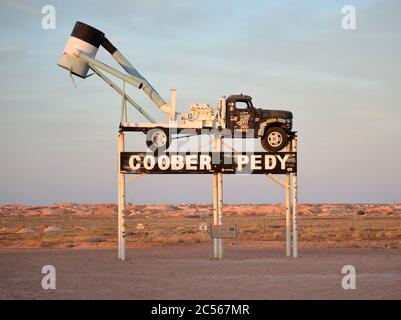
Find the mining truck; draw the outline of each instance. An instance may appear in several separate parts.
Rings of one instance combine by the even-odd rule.
[[[224,129],[225,134],[223,136],[231,136],[227,132],[232,133],[231,137],[252,138],[260,138],[260,142],[262,146],[266,151],[275,152],[282,150],[287,146],[289,140],[292,135],[292,113],[288,111],[257,108],[253,106],[251,96],[240,94],[238,95],[231,95],[226,98],[222,97],[219,102],[218,109],[225,108],[224,112],[220,112],[221,119],[219,128]],[[172,132],[180,134],[184,132],[189,133],[193,130],[194,134],[203,132],[199,129],[211,129],[217,116],[212,107],[208,105],[200,105],[196,104],[190,106],[190,112],[180,114],[177,125],[151,124],[146,124],[143,126],[139,124],[122,124],[124,130],[131,131],[141,131],[148,135],[146,140],[148,147],[152,150],[160,149],[166,150],[171,142]]]
[[[122,96],[122,109],[120,125],[120,129],[124,131],[133,131],[146,133],[146,144],[151,151],[163,151],[167,150],[172,140],[173,133],[178,136],[184,132],[192,134],[202,134],[203,130],[214,129],[226,133],[222,136],[227,136],[227,131],[232,137],[249,138],[259,138],[262,146],[266,151],[276,152],[285,148],[293,134],[292,129],[293,114],[289,111],[254,108],[251,96],[241,94],[219,97],[216,109],[207,104],[193,104],[189,106],[189,112],[176,113],[176,90],[171,88],[169,104],[165,101],[153,87],[110,41],[103,32],[87,24],[77,21],[61,56],[58,65],[69,71],[71,76],[75,75],[87,79],[89,68]],[[143,91],[158,108],[168,116],[168,122],[157,122],[125,92],[125,84],[129,84]],[[127,73],[123,73],[95,59],[96,53],[101,45]],[[127,102],[139,111],[150,122],[128,122],[127,117],[126,106]],[[107,76],[104,72],[123,80],[124,87],[121,88]]]

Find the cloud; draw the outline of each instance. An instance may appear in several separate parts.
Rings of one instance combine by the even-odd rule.
[[[12,59],[16,57],[20,57],[20,55],[22,52],[21,48],[15,47],[0,47],[0,62],[6,60]]]
[[[32,5],[27,3],[27,2],[19,0],[5,0],[1,2],[11,8],[19,12],[33,16],[39,16],[41,15],[41,11],[39,7],[32,6]]]
[[[6,56],[14,55],[20,51],[20,49],[16,47],[0,47],[0,58]]]

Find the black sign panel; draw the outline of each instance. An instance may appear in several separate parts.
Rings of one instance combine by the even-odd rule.
[[[121,152],[121,171],[125,173],[169,174],[210,174],[218,172],[222,172],[226,174],[278,174],[297,173],[296,152],[284,152],[270,153],[264,152],[244,153],[216,152],[204,153],[200,152],[176,153],[173,152],[156,155],[152,153],[140,152]]]

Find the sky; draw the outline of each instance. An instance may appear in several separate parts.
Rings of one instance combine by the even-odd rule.
[[[121,99],[100,78],[76,79],[77,89],[73,85],[68,73],[56,65],[76,21],[82,21],[104,31],[106,35],[168,101],[170,88],[177,88],[177,111],[186,112],[190,103],[206,103],[214,105],[220,96],[241,93],[252,95],[255,107],[291,110],[294,115],[294,129],[298,131],[298,160],[299,202],[307,203],[401,203],[401,197],[401,26],[401,2],[397,0],[331,1],[170,1],[166,0],[136,1],[42,1],[0,0],[0,203],[43,204],[66,202],[89,203],[117,203],[117,137]],[[127,187],[126,201],[132,203],[212,203],[212,176],[205,175],[169,176],[148,175]],[[224,203],[278,203],[284,200],[284,191],[264,176],[224,176]],[[166,118],[141,91],[131,88],[128,93],[155,118],[163,122]],[[354,5],[356,14],[356,30],[344,30],[341,25],[343,5]],[[56,10],[56,29],[42,29],[42,8],[51,4]],[[143,134],[129,136],[128,150],[141,150],[145,147]],[[114,67],[119,68],[105,50],[100,49],[96,58]],[[135,112],[129,112],[133,121],[144,121],[142,117]]]

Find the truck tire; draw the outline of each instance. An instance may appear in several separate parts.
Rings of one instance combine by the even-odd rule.
[[[261,139],[261,144],[263,148],[267,151],[272,152],[277,152],[281,150],[287,146],[288,142],[288,138],[287,134],[285,130],[279,127],[271,127],[266,131],[264,136]]]
[[[170,144],[171,140],[171,137],[168,131],[161,128],[155,128],[149,130],[146,135],[146,143],[150,151],[155,152],[153,153],[159,154],[165,152],[168,148]]]

